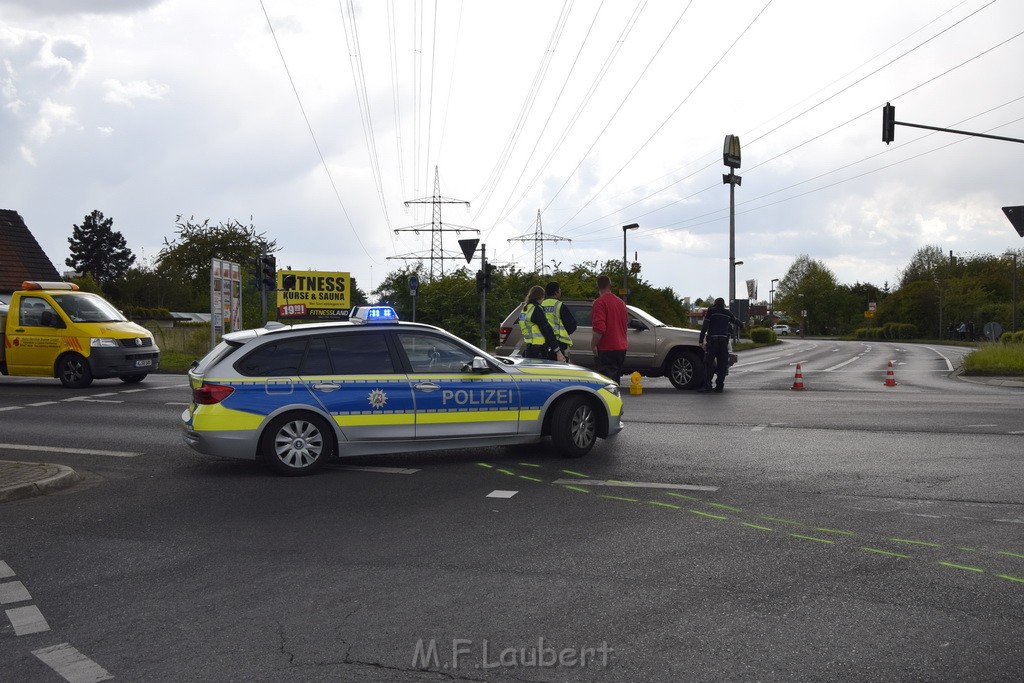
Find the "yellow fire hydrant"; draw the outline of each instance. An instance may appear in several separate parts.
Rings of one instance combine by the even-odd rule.
[[[639,372],[635,371],[630,375],[630,386],[629,391],[631,395],[638,395],[642,394],[643,388],[641,382],[641,376]]]

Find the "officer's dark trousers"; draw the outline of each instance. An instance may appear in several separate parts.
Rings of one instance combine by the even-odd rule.
[[[724,386],[724,381],[728,371],[728,337],[715,338],[709,338],[705,352],[704,361],[705,376],[704,387],[710,389],[712,385],[712,377],[717,373],[717,386]]]

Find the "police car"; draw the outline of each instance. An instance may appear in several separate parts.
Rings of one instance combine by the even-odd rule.
[[[557,451],[568,457],[586,456],[598,438],[607,438],[621,431],[622,403],[617,385],[598,373],[567,364],[495,358],[437,327],[400,321],[392,308],[383,306],[354,307],[348,322],[286,325],[270,321],[264,328],[231,332],[188,372],[193,400],[181,416],[185,442],[197,452],[215,456],[264,461],[284,476],[314,473],[335,457],[531,443],[549,436]]]

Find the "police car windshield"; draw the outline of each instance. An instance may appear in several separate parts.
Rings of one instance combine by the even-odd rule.
[[[127,322],[126,318],[105,300],[91,293],[69,292],[60,294],[52,294],[52,297],[73,322]]]
[[[647,323],[652,327],[666,327],[667,325],[648,313],[632,306],[628,306],[629,311],[638,318]]]

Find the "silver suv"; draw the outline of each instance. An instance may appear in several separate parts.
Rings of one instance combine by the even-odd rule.
[[[623,372],[627,377],[635,371],[646,377],[667,376],[676,389],[691,390],[701,387],[704,379],[704,353],[698,342],[700,331],[669,326],[639,308],[627,305],[628,318],[628,348]],[[571,336],[573,343],[570,361],[575,364],[592,368],[596,364],[591,349],[592,328],[591,323],[592,302],[584,300],[564,300],[563,305],[568,306],[578,324],[578,328]],[[521,303],[506,318],[499,328],[499,342],[494,355],[505,356],[519,355],[522,345],[522,337],[517,318],[522,308]],[[733,353],[730,340],[730,366],[736,362],[737,356]]]

